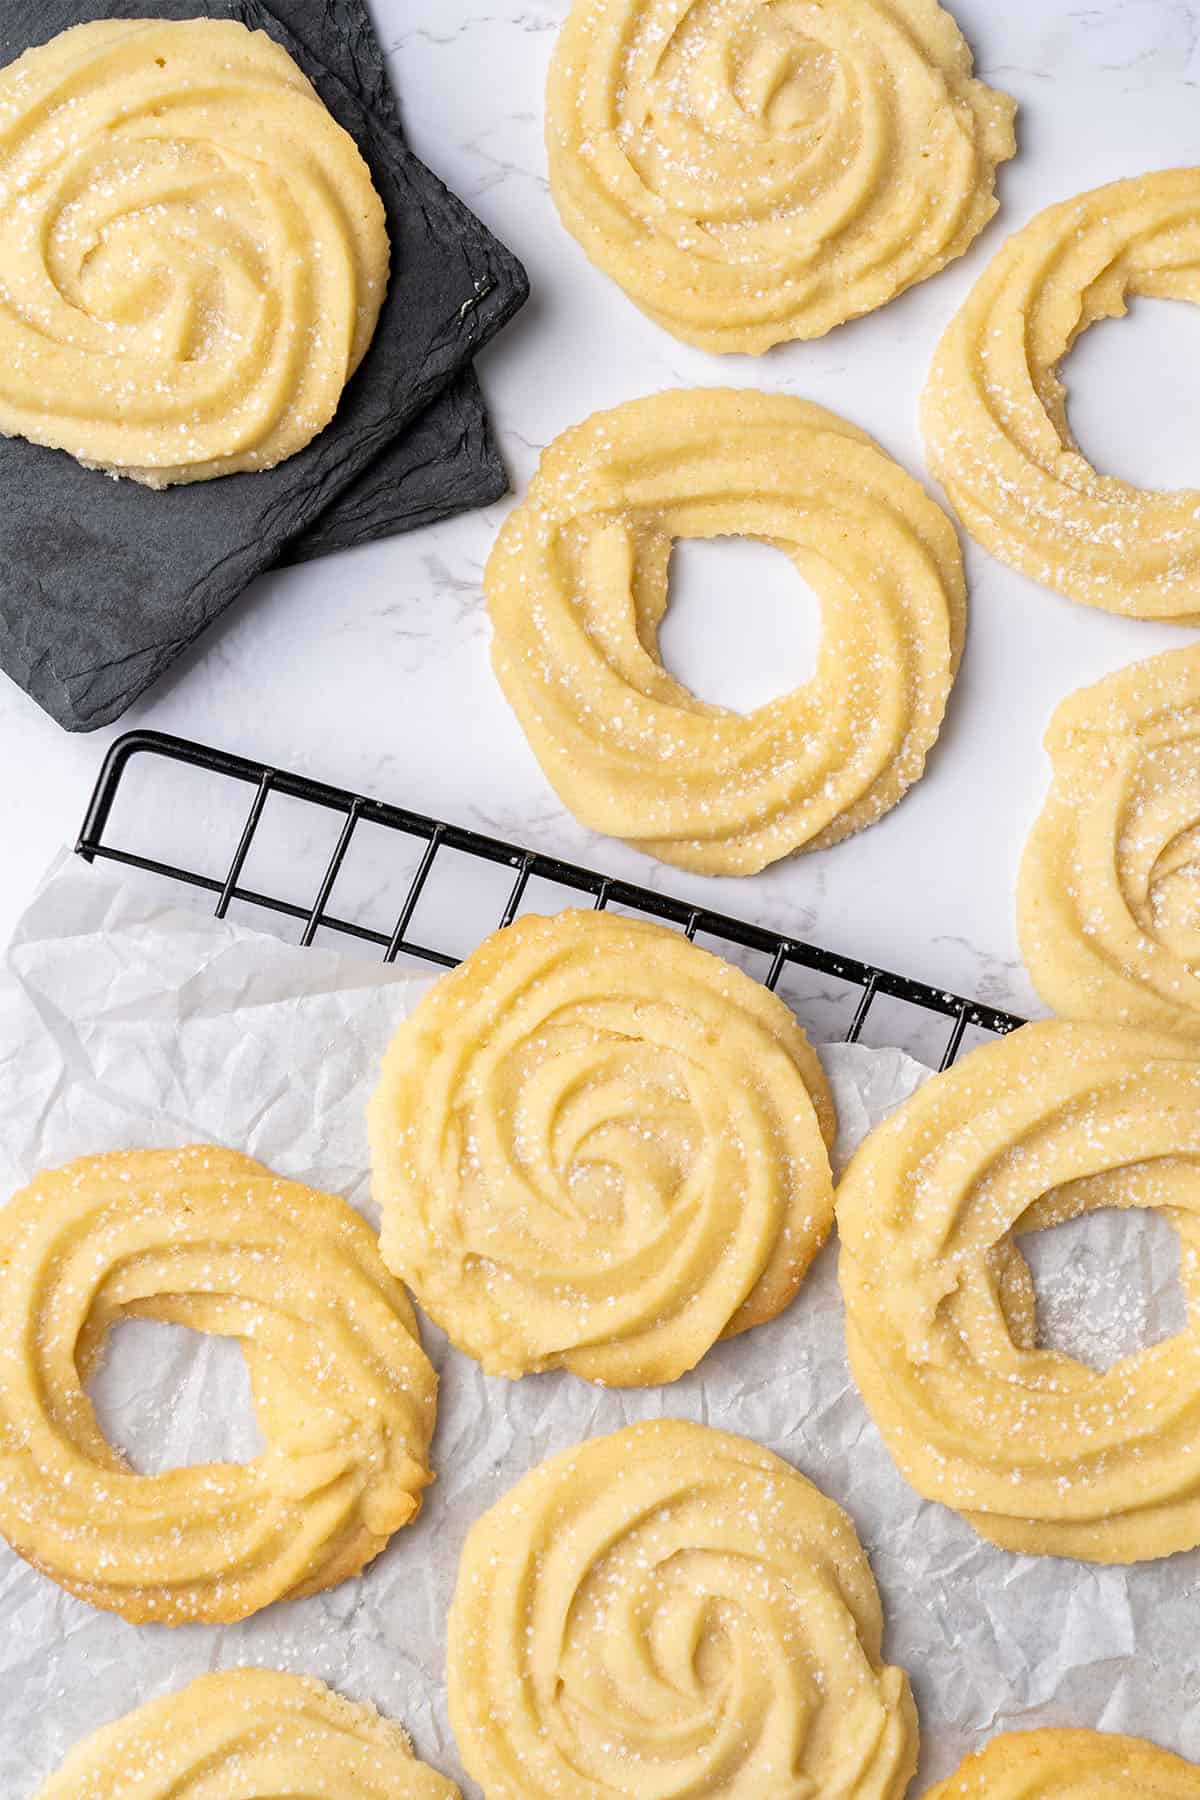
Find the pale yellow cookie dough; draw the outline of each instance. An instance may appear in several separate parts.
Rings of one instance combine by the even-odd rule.
[[[838,1189],[839,1266],[851,1367],[865,1400],[901,1471],[921,1495],[962,1512],[981,1534],[1007,1549],[1118,1564],[1159,1557],[1200,1544],[1200,1057],[1181,1039],[1116,1027],[1053,1021],[1023,1027],[928,1082],[861,1145]],[[1062,1353],[1038,1347],[1035,1291],[1016,1238],[1105,1206],[1159,1211],[1178,1231],[1188,1318],[1182,1332],[1097,1371]]]
[[[420,1508],[435,1413],[436,1377],[418,1342],[410,1302],[382,1264],[372,1229],[345,1201],[275,1177],[251,1158],[200,1144],[180,1151],[134,1151],[84,1158],[43,1174],[0,1210],[0,1534],[29,1562],[80,1598],[134,1622],[232,1622],[282,1597],[311,1594],[357,1573]],[[113,1325],[137,1316],[238,1338],[246,1358],[265,1453],[246,1464],[216,1463],[138,1475],[102,1433],[84,1387]]]
[[[873,310],[962,254],[996,210],[995,167],[1014,154],[1013,100],[972,78],[972,56],[952,16],[932,0],[575,0],[555,47],[548,85],[546,133],[551,190],[563,221],[594,263],[667,331],[706,350],[760,352],[781,341],[818,337],[845,320]]]
[[[1055,769],[1050,794],[1027,842],[1018,885],[1018,924],[1022,951],[1039,993],[1049,1006],[1064,1016],[1137,1024],[1178,1033],[1200,1043],[1200,757],[1200,646],[1188,646],[1131,666],[1071,696],[1056,709],[1045,741]]]
[[[79,460],[157,487],[270,467],[303,449],[332,419],[345,384],[368,348],[388,283],[389,245],[384,211],[363,158],[287,53],[264,33],[230,20],[120,19],[78,25],[0,69],[0,432],[66,451]]]
[[[881,1662],[882,1617],[878,1592],[850,1518],[784,1461],[747,1439],[669,1418],[640,1424],[555,1455],[528,1474],[473,1527],[463,1550],[449,1624],[449,1713],[464,1764],[489,1800],[691,1800],[708,1795],[747,1800],[787,1795],[837,1796],[839,1800],[900,1800],[916,1765],[918,1740],[916,1712],[905,1673]]]
[[[929,463],[969,532],[1000,560],[1073,600],[1131,617],[1200,619],[1200,490],[1147,490],[1098,472],[1074,444],[1058,365],[1082,332],[1098,319],[1122,315],[1132,295],[1200,301],[1200,168],[1180,168],[1124,179],[1049,208],[1010,238],[978,282],[939,343],[922,401],[922,421]]]
[[[429,992],[390,1045],[369,1115],[375,1200],[381,1206],[383,1257],[455,1343],[493,1374],[512,1376],[559,1366],[608,1385],[670,1382],[695,1365],[717,1340],[769,1320],[791,1302],[832,1224],[833,1192],[827,1149],[836,1132],[833,1105],[819,1061],[786,1004],[741,971],[664,926],[600,912],[568,911],[551,918],[529,915],[495,934]]]
[[[951,522],[908,474],[855,426],[804,400],[752,390],[674,389],[624,404],[563,433],[544,453],[525,499],[508,517],[484,573],[497,676],[549,781],[564,803],[590,828],[629,840],[665,861],[708,873],[749,874],[799,848],[825,847],[880,818],[921,774],[957,670],[965,624],[965,592],[960,552]],[[807,684],[746,714],[702,702],[665,671],[656,636],[668,602],[668,568],[673,539],[731,535],[759,538],[785,552],[818,595],[823,629],[816,675]]]
[[[89,1735],[38,1792],[34,1800],[282,1800],[288,1796],[328,1796],[330,1800],[460,1800],[457,1786],[414,1757],[406,1733],[367,1705],[349,1702],[315,1679],[246,1666],[202,1676],[179,1691],[153,1701]]]
[[[1200,1768],[1143,1739],[1084,1729],[1044,1729],[1003,1733],[967,1759],[953,1776],[929,1789],[924,1800],[1200,1800]]]

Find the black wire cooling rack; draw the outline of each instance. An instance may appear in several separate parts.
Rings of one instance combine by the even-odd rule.
[[[303,922],[300,943],[310,945],[321,929],[382,948],[384,962],[404,956],[446,968],[461,960],[449,951],[410,938],[409,929],[440,852],[455,851],[486,864],[510,867],[515,873],[498,924],[508,924],[517,916],[530,881],[537,877],[589,900],[596,909],[619,906],[665,920],[685,932],[761,954],[767,960],[762,982],[773,991],[789,967],[813,971],[858,991],[845,1040],[858,1041],[873,1003],[884,995],[946,1020],[949,1031],[939,1065],[944,1070],[956,1059],[968,1028],[1003,1036],[1025,1021],[1015,1015],[717,912],[480,833],[226,752],[162,733],[138,730],[121,736],[108,750],[75,849],[88,861],[99,858],[167,877],[215,895],[215,915],[224,918],[234,900]],[[220,781],[241,784],[253,791],[237,845],[224,873],[218,877],[108,841],[114,805],[131,764],[138,759],[188,765]],[[242,884],[243,871],[270,796],[281,795],[344,818],[337,840],[308,905]],[[328,909],[356,829],[364,822],[382,826],[420,847],[389,933],[340,916]]]

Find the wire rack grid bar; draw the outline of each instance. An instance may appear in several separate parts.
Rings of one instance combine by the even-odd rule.
[[[763,954],[770,960],[763,984],[773,991],[790,965],[808,969],[858,988],[861,993],[845,1040],[859,1039],[874,1001],[882,994],[945,1018],[951,1025],[940,1067],[953,1063],[969,1026],[1002,1036],[1024,1022],[1016,1015],[727,915],[462,827],[227,752],[159,732],[134,730],[109,747],[75,847],[85,860],[104,859],[183,882],[216,896],[215,914],[224,918],[234,900],[302,921],[301,944],[311,944],[321,928],[382,948],[385,962],[404,955],[442,967],[454,966],[459,958],[407,935],[439,852],[447,848],[488,863],[511,867],[515,873],[499,923],[507,926],[516,916],[531,878],[538,877],[588,897],[595,909],[621,905],[681,927],[690,939],[698,933]],[[230,865],[222,878],[119,847],[106,839],[114,804],[130,763],[140,756],[185,764],[253,789],[251,802]],[[241,876],[269,798],[277,793],[345,816],[340,833],[309,907],[244,885]],[[424,845],[390,934],[342,917],[328,909],[338,877],[360,822],[376,823]]]

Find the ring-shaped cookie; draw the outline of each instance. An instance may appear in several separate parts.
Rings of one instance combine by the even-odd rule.
[[[435,1414],[436,1376],[420,1347],[410,1302],[380,1260],[374,1232],[345,1201],[275,1177],[248,1157],[202,1144],[177,1151],[122,1152],[87,1158],[44,1173],[0,1210],[0,1533],[25,1559],[74,1594],[131,1621],[232,1622],[278,1599],[313,1593],[357,1573],[419,1509]],[[152,1318],[240,1340],[266,1452],[247,1464],[215,1463],[138,1475],[102,1434],[84,1386],[111,1327],[128,1318]]]
[[[432,988],[392,1040],[369,1112],[374,1196],[382,1212],[382,1256],[454,1342],[493,1374],[513,1376],[560,1366],[611,1386],[669,1382],[695,1365],[714,1343],[772,1318],[791,1302],[833,1222],[833,1188],[827,1151],[836,1131],[833,1105],[819,1061],[786,1004],[740,970],[664,926],[601,912],[567,911],[552,917],[529,915],[495,934]]]
[[[952,1776],[928,1790],[923,1800],[1195,1800],[1200,1793],[1200,1768],[1144,1739],[1087,1729],[1045,1728],[1001,1734],[966,1759]]]
[[[387,285],[390,252],[385,214],[363,157],[282,45],[232,19],[107,19],[75,26],[0,70],[0,432],[66,451],[81,461],[156,487],[270,467],[299,451],[327,425],[371,340]]]
[[[837,1795],[845,1800],[901,1800],[916,1764],[919,1726],[906,1674],[881,1660],[882,1613],[872,1574],[850,1518],[786,1462],[744,1438],[665,1418],[592,1439],[538,1465],[476,1523],[464,1544],[449,1622],[448,1671],[450,1718],[464,1764],[489,1800],[665,1800],[719,1793],[731,1800],[764,1800],[771,1794]]]
[[[938,346],[920,408],[929,464],[969,533],[1001,561],[1075,601],[1129,616],[1190,621],[1200,618],[1200,490],[1149,490],[1098,472],[1073,442],[1058,365],[1082,332],[1098,319],[1123,315],[1131,295],[1200,301],[1200,168],[1182,168],[1121,180],[1049,208],[1009,239],[979,280]]]
[[[922,1496],[960,1511],[983,1536],[1007,1549],[1118,1564],[1159,1557],[1200,1543],[1200,1057],[1181,1039],[1100,1025],[1054,1021],[1025,1026],[925,1084],[860,1146],[838,1190],[839,1267],[851,1367],[867,1405],[902,1473]],[[1015,1238],[1104,1207],[1154,1209],[1178,1231],[1188,1318],[1181,1332],[1097,1371],[1062,1353],[1038,1347],[1035,1287]]]
[[[1200,1043],[1200,928],[1200,647],[1187,646],[1130,666],[1069,697],[1056,710],[1045,740],[1055,770],[1050,792],[1025,848],[1018,887],[1018,923],[1022,953],[1041,997],[1060,1015],[1165,1029]]]
[[[651,317],[678,337],[708,350],[760,352],[781,341],[818,337],[843,321],[870,311],[960,256],[995,211],[995,167],[1014,154],[1013,100],[972,78],[971,54],[953,18],[933,0],[827,0],[817,6],[785,0],[576,0],[559,34],[548,83],[546,132],[551,190],[564,224],[595,263]]]
[[[186,1800],[194,1794],[208,1800],[284,1800],[290,1796],[329,1795],[341,1800],[461,1800],[457,1786],[415,1758],[406,1733],[367,1705],[349,1702],[316,1679],[245,1666],[202,1676],[176,1692],[150,1702],[87,1736],[40,1789],[34,1800]]]
[[[880,818],[921,774],[957,670],[965,624],[965,588],[957,540],[951,522],[909,475],[860,430],[810,402],[753,390],[703,389],[665,391],[598,414],[562,435],[544,452],[525,499],[508,517],[484,573],[497,676],[552,787],[582,822],[675,864],[708,873],[749,874],[799,848],[830,845]],[[744,715],[700,701],[663,668],[656,635],[668,602],[668,567],[673,539],[730,535],[757,537],[786,553],[819,597],[823,631],[816,674],[809,683]]]

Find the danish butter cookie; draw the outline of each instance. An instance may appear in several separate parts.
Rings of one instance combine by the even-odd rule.
[[[201,1800],[282,1800],[288,1796],[336,1796],[338,1800],[460,1800],[457,1786],[414,1758],[406,1733],[367,1705],[351,1703],[314,1679],[249,1667],[204,1675],[177,1692],[151,1702],[88,1736],[39,1791],[36,1800]]]
[[[369,1112],[375,1195],[382,1212],[381,1252],[453,1341],[493,1374],[513,1376],[559,1366],[609,1385],[666,1383],[689,1369],[720,1339],[772,1318],[791,1301],[832,1223],[833,1194],[827,1147],[836,1132],[833,1105],[818,1059],[786,1005],[747,975],[666,927],[598,912],[568,911],[551,918],[529,915],[495,934],[433,988],[393,1039]]]
[[[912,478],[855,426],[802,399],[750,390],[669,390],[602,412],[563,434],[545,451],[524,502],[511,513],[490,555],[485,576],[496,674],[550,783],[583,824],[632,842],[665,861],[709,873],[745,875],[801,847],[825,847],[880,818],[922,773],[958,665],[965,624],[965,587],[957,540],[949,520]],[[819,597],[823,629],[817,672],[809,683],[745,715],[700,701],[665,671],[656,636],[668,602],[668,565],[674,538],[756,537],[786,552]]]
[[[272,466],[299,451],[327,425],[374,332],[388,277],[389,247],[384,211],[363,158],[287,53],[268,36],[232,20],[134,18],[82,23],[0,69],[0,432],[66,451],[79,460],[157,487]]]
[[[1121,180],[1045,210],[1009,240],[979,280],[939,344],[922,401],[922,421],[929,463],[969,532],[996,557],[1072,600],[1132,617],[1200,619],[1200,490],[1145,490],[1097,471],[1074,444],[1058,365],[1082,332],[1098,319],[1122,315],[1132,294],[1200,301],[1200,168],[1182,168]]]
[[[345,1201],[280,1179],[244,1155],[203,1145],[176,1151],[137,1151],[85,1158],[41,1175],[0,1211],[0,1532],[21,1555],[72,1593],[132,1621],[225,1622],[242,1618],[279,1598],[313,1593],[357,1573],[419,1509],[435,1412],[436,1377],[417,1340],[410,1302],[381,1263],[372,1229]],[[240,1340],[266,1452],[246,1465],[219,1463],[138,1475],[102,1434],[84,1386],[112,1326],[132,1317],[153,1318]]]
[[[464,1764],[489,1800],[599,1800],[624,1795],[640,1800],[721,1794],[731,1800],[766,1800],[767,1795],[838,1795],[840,1800],[900,1800],[916,1765],[917,1716],[905,1673],[881,1662],[882,1611],[871,1572],[850,1519],[788,1464],[745,1438],[666,1418],[636,1425],[552,1457],[529,1473],[474,1526],[464,1546],[449,1622],[449,1712]]]
[[[1157,1557],[1200,1544],[1200,1059],[1186,1041],[1117,1027],[1055,1021],[1026,1026],[928,1082],[860,1146],[838,1190],[839,1262],[850,1364],[864,1398],[901,1471],[921,1495],[961,1511],[982,1535],[1007,1549],[1119,1564]],[[1107,1206],[1160,1211],[1178,1232],[1188,1321],[1181,1332],[1097,1371],[1066,1355],[1038,1347],[1035,1287],[1015,1238]]]
[[[956,1774],[929,1790],[924,1800],[1056,1800],[1196,1800],[1200,1793],[1200,1768],[1142,1739],[1090,1730],[1050,1728],[1001,1734],[963,1762]]]
[[[1133,665],[1066,699],[1055,712],[1045,741],[1055,769],[1050,793],[1025,848],[1018,889],[1018,922],[1022,952],[1041,997],[1061,1015],[1143,1025],[1200,1040],[1200,754],[1200,647],[1188,646]]]
[[[576,0],[559,36],[548,82],[546,131],[551,189],[563,222],[587,253],[648,315],[679,338],[708,350],[760,352],[781,341],[818,337],[845,320],[871,311],[962,254],[996,209],[995,167],[1014,154],[1013,100],[972,78],[971,54],[951,15],[928,0]]]

